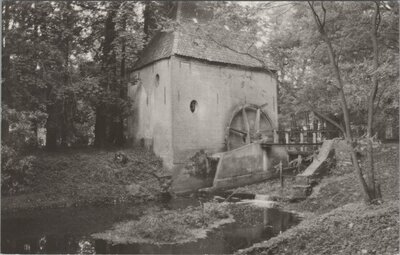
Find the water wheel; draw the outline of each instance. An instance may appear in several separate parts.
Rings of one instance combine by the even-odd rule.
[[[273,131],[274,127],[272,121],[266,113],[262,111],[263,106],[259,106],[250,104],[246,104],[241,106],[240,106],[234,111],[231,119],[227,128],[226,135],[226,145],[228,151],[262,139],[269,138],[273,141]]]

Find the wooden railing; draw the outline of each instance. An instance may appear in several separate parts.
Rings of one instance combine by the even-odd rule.
[[[319,129],[321,130],[277,130],[273,133],[277,133],[276,134],[274,138],[274,142],[283,143],[283,144],[306,143],[304,144],[311,143],[321,143],[323,140],[331,138],[333,134],[337,133],[337,130]]]
[[[300,129],[292,130],[274,130],[274,135],[273,144],[280,145],[289,146],[289,149],[295,147],[301,151],[305,151],[316,150],[322,143],[326,139],[330,139],[337,135],[337,130],[322,129],[316,130],[298,130]]]

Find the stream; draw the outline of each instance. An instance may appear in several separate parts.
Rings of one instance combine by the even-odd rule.
[[[114,245],[106,240],[94,239],[89,235],[110,229],[116,223],[128,220],[137,220],[149,207],[161,207],[171,210],[183,208],[190,206],[198,206],[200,203],[198,199],[191,197],[177,197],[168,202],[160,203],[155,202],[138,205],[132,205],[126,204],[100,207],[96,206],[33,210],[25,211],[9,214],[2,214],[1,221],[1,253],[31,253],[49,253],[58,254],[62,253],[101,254],[200,254],[208,253],[221,254],[232,253],[239,249],[247,248],[253,244],[270,238],[298,223],[300,219],[295,215],[275,208],[258,208],[245,205],[235,205],[234,215],[236,222],[225,225],[220,228],[210,232],[206,238],[191,243],[161,245],[134,243],[136,244],[122,244]]]

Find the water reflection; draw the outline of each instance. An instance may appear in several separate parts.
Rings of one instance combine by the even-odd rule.
[[[194,242],[182,244],[170,245],[135,244],[122,244],[114,245],[108,241],[90,238],[90,234],[109,229],[114,223],[138,218],[147,208],[136,207],[102,208],[73,208],[61,210],[48,210],[11,217],[2,217],[2,244],[1,249],[2,253],[13,253],[30,254],[34,253],[49,254],[58,254],[63,253],[78,254],[178,254],[231,253],[239,249],[251,246],[253,243],[268,239],[280,233],[299,221],[294,215],[277,209],[259,208],[252,208],[248,206],[237,205],[231,208],[237,222],[224,226],[216,231],[210,232],[207,238]],[[162,206],[172,209],[182,206],[197,205],[196,199],[190,199],[186,201],[170,201]]]
[[[96,254],[96,249],[94,244],[94,240],[91,240],[83,236],[82,239],[77,239],[71,236],[65,235],[64,237],[54,236],[45,236],[39,239],[39,242],[33,238],[21,238],[16,240],[7,238],[5,239],[2,238],[2,242],[1,253],[35,254],[56,254],[60,253],[77,254]],[[44,238],[47,241],[43,242]],[[46,239],[49,238],[49,241]]]
[[[94,254],[96,253],[95,250],[94,242],[93,241],[86,238],[83,239],[78,242],[79,248],[78,253],[81,254]]]

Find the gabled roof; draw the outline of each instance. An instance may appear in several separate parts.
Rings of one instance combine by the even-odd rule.
[[[196,25],[186,26],[182,29],[170,32],[160,32],[154,37],[143,51],[133,69],[137,70],[156,61],[167,58],[174,55],[192,58],[220,64],[231,65],[247,68],[259,69],[271,71],[272,69],[265,66],[263,62],[259,61],[254,53],[250,55],[246,53],[248,47],[238,40],[229,40],[229,46],[226,42],[222,43],[217,40],[208,34],[203,32]],[[270,68],[273,65],[267,64]]]
[[[160,32],[155,35],[146,47],[144,48],[134,66],[134,70],[140,69],[145,66],[158,60],[164,59],[169,57],[173,54],[174,34],[173,32]]]

